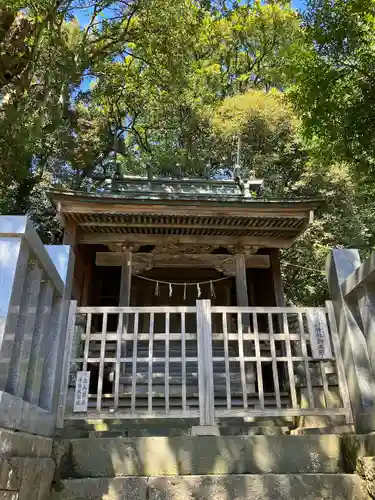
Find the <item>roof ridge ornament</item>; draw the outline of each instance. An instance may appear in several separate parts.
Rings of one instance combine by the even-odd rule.
[[[242,144],[241,137],[242,136],[238,135],[237,142],[237,147],[236,162],[234,167],[234,171],[233,175],[234,181],[239,187],[244,198],[252,198],[251,186],[256,178],[254,171],[250,171],[247,179],[242,177],[241,154],[241,150]]]

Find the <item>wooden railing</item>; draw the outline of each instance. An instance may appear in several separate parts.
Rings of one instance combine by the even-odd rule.
[[[103,418],[126,418],[199,417],[198,362],[196,315],[196,307],[168,307],[94,308],[86,307],[77,309],[79,343],[76,355],[71,361],[74,368],[91,371],[90,390],[88,398],[88,414],[99,415]]]
[[[318,415],[345,415],[347,422],[352,422],[350,406],[341,354],[331,304],[327,303],[327,308],[313,308],[271,307],[263,308],[211,307],[213,317],[218,316],[215,322],[222,332],[213,336],[212,344],[217,350],[220,346],[223,354],[219,356],[213,355],[214,374],[224,370],[226,395],[222,400],[219,392],[214,385],[215,417],[242,417]],[[319,354],[312,317],[315,313],[319,318],[324,351]]]
[[[178,307],[78,308],[76,315],[75,341],[71,361],[71,387],[75,386],[75,372],[90,372],[86,411],[74,411],[73,391],[67,399],[65,419],[88,418],[112,419],[119,418],[199,418],[201,425],[213,425],[217,418],[316,415],[343,415],[348,423],[353,422],[336,327],[330,302],[326,308],[295,308],[211,307],[210,301],[202,300],[194,307]]]

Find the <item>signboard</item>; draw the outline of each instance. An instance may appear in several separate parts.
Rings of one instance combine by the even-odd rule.
[[[74,405],[73,412],[87,412],[88,404],[89,387],[90,377],[90,371],[76,371],[76,381],[75,390]]]
[[[327,322],[326,315],[323,310],[311,310],[306,313],[311,345],[312,357],[317,360],[332,359],[332,355],[329,332]]]

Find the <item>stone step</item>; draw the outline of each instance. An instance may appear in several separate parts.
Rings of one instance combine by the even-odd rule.
[[[166,437],[187,436],[191,436],[191,427],[199,424],[198,419],[184,419],[168,418],[148,420],[143,419],[101,420],[88,420],[86,416],[80,420],[65,420],[64,428],[56,430],[56,437],[69,439],[73,438],[104,437],[141,437],[162,436]],[[231,419],[219,419],[218,422],[221,436],[275,435],[280,435],[289,434],[292,427],[293,429],[293,421],[285,418],[280,418],[272,420],[266,419],[254,419],[254,422],[246,423],[241,419],[229,418]]]
[[[363,481],[359,476],[342,474],[294,474],[290,475],[276,474],[262,475],[199,476],[161,477],[125,477],[63,480],[61,484],[61,490],[52,494],[51,500],[151,500],[245,500],[249,499],[264,500],[370,500]]]
[[[228,474],[277,474],[337,473],[341,472],[342,453],[340,445],[340,435],[312,435],[306,436],[270,435],[252,436],[219,436],[144,437],[136,438],[113,437],[86,439],[63,439],[55,442],[55,459],[58,464],[65,464],[60,474],[64,478],[93,477],[108,477],[129,475],[142,476]]]

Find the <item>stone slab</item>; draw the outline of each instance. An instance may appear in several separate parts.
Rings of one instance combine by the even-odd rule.
[[[309,435],[322,434],[320,435],[335,434],[340,435],[351,434],[349,435],[355,434],[355,430],[353,425],[348,424],[346,425],[341,425],[325,427],[317,426],[319,427],[301,427],[291,430],[290,433],[292,435],[298,435],[300,436],[305,435]]]
[[[55,467],[53,463],[53,467],[49,466],[47,471],[42,472],[42,473],[39,486],[39,490],[37,500],[50,500],[51,493],[51,489],[53,478],[54,471]]]
[[[52,439],[21,432],[17,432],[7,429],[0,429],[0,456],[19,457],[50,457],[52,452]]]
[[[19,470],[21,471],[21,481],[18,490],[19,493],[18,500],[29,500],[33,499],[38,500],[47,500],[46,491],[50,491],[55,465],[51,458],[20,458]],[[44,497],[40,495],[42,490]]]
[[[41,459],[37,460],[33,459],[25,459],[24,458],[25,462],[22,474],[22,479],[19,491],[19,500],[24,500],[37,499],[39,495],[39,489],[41,480],[41,476],[44,471],[46,465],[46,461],[51,459]]]
[[[245,436],[239,437],[193,436],[169,438],[165,437],[121,438],[71,439],[68,447],[69,455],[63,458],[65,473],[64,477],[108,477],[134,475],[146,476],[218,474],[315,473],[340,473],[341,450],[340,445],[340,436],[332,435],[314,435],[312,436]],[[68,461],[70,466],[66,467]]]
[[[375,433],[370,434],[348,435],[341,436],[342,464],[343,472],[351,473],[357,470],[358,460],[363,457],[371,456],[375,456]]]
[[[42,409],[4,391],[0,391],[0,427],[7,428],[27,433],[50,437],[54,434],[56,416],[52,413]]]
[[[148,478],[139,478],[127,477],[125,478],[113,478],[81,479],[69,480],[63,481],[61,491],[55,491],[51,496],[51,500],[141,500],[148,500]]]
[[[53,493],[52,500],[195,500],[300,500],[368,500],[368,495],[363,481],[360,477],[353,475],[332,474],[280,475],[268,474],[270,475],[195,476],[166,477],[148,478],[133,478],[127,477],[110,479],[106,478],[65,480],[62,484],[62,491]]]
[[[369,500],[363,480],[355,476],[335,475],[272,475],[241,475],[216,477],[156,478],[150,479],[150,487],[149,500],[193,500],[199,498],[199,500],[246,500],[250,499],[263,500],[315,500],[319,499],[332,500]]]
[[[0,457],[0,490],[9,490],[18,491],[21,485],[24,463],[24,459],[22,458]]]
[[[358,459],[357,466],[357,470],[358,474],[365,478],[369,481],[375,481],[375,457],[362,457]]]
[[[55,467],[54,461],[50,458],[4,457],[0,457],[0,490],[11,491],[18,491],[18,500],[49,500],[50,491]]]
[[[191,429],[191,435],[194,436],[220,436],[220,430],[218,426],[214,425],[207,426],[199,425],[197,426],[193,426]]]
[[[5,491],[0,491],[0,500],[18,500],[18,494],[17,492]]]
[[[375,457],[368,457],[362,457],[358,459],[357,464],[357,473],[364,478],[366,483],[367,489],[372,499],[375,497]]]

